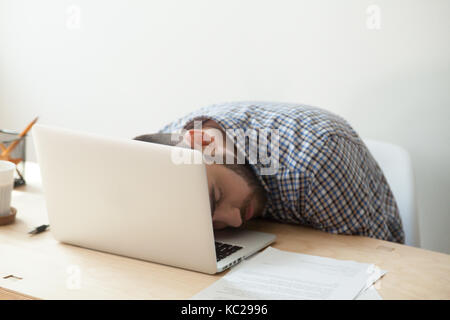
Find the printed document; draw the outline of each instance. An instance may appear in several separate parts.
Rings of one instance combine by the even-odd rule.
[[[373,292],[372,284],[385,273],[371,264],[340,260],[283,251],[269,247],[262,252],[242,262],[231,270],[222,278],[209,287],[192,297],[192,299],[207,299],[222,300],[245,299],[352,299],[358,298],[365,299],[378,298]]]

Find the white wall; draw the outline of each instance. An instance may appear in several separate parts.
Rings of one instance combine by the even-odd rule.
[[[154,131],[170,120],[195,108],[212,103],[235,100],[263,100],[297,102],[319,106],[345,116],[363,137],[388,141],[401,145],[410,151],[416,168],[422,244],[424,248],[450,253],[450,169],[449,126],[450,112],[450,0],[345,0],[280,0],[162,0],[158,1],[116,0],[0,0],[0,128],[21,129],[37,114],[42,122],[114,136],[129,137]],[[381,11],[380,30],[367,28],[368,5],[377,5]],[[77,28],[76,12],[80,8],[80,29]],[[34,159],[34,150],[29,142],[29,157]]]

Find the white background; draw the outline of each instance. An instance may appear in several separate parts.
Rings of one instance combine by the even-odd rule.
[[[362,137],[388,141],[402,146],[410,152],[416,172],[421,240],[424,248],[450,253],[450,150],[449,146],[450,136],[450,0],[385,0],[381,1],[351,0],[340,1],[332,0],[164,0],[155,1],[121,0],[28,0],[0,0],[0,128],[22,130],[36,115],[40,116],[40,122],[118,137],[130,137],[155,131],[171,120],[196,108],[214,103],[236,100],[262,100],[303,103],[318,106],[340,114],[349,121]],[[366,11],[371,4],[380,9],[380,29],[367,28],[374,11]],[[36,158],[30,138],[28,148],[29,159]]]

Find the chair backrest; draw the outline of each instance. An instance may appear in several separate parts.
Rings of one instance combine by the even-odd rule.
[[[379,165],[385,176],[390,186],[396,200],[405,233],[405,244],[416,247],[420,247],[420,241],[418,217],[417,211],[415,189],[414,175],[411,158],[406,150],[399,146],[384,142],[374,140],[364,139],[365,144]]]

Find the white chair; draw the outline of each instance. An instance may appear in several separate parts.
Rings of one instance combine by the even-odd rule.
[[[399,146],[384,142],[372,140],[364,139],[364,142],[382,170],[390,186],[396,200],[405,233],[405,244],[416,247],[420,247],[420,239],[414,180],[414,175],[411,158],[406,150]]]

